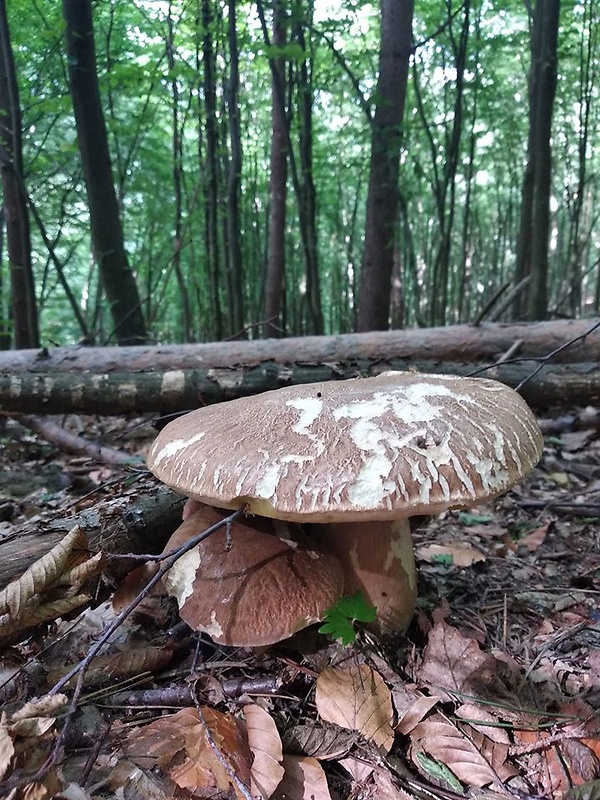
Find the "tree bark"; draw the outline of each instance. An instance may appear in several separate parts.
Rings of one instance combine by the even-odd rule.
[[[285,232],[286,216],[287,146],[284,60],[276,57],[272,62],[272,126],[270,163],[268,249],[264,283],[264,308],[263,313],[265,318],[264,335],[270,337],[281,335],[284,327],[283,308],[285,273]],[[286,42],[286,28],[285,11],[281,0],[273,0],[273,23],[272,46],[283,47]]]
[[[203,78],[206,138],[206,201],[205,205],[206,243],[206,255],[210,280],[210,288],[212,320],[206,327],[218,340],[224,336],[224,325],[221,298],[221,251],[219,239],[219,134],[217,116],[217,102],[215,64],[216,59],[213,39],[214,33],[214,24],[212,0],[201,0],[203,34],[202,43],[204,74]]]
[[[375,93],[376,107],[372,126],[371,157],[367,205],[365,239],[361,272],[358,317],[358,331],[384,330],[389,327],[394,250],[398,211],[398,183],[401,131],[407,84],[409,59],[413,44],[412,33],[413,0],[381,0],[381,40],[378,81]]]
[[[254,366],[143,373],[80,374],[76,376],[66,373],[48,375],[24,373],[11,376],[0,376],[0,410],[16,416],[20,413],[49,414],[68,413],[113,414],[157,412],[167,414],[191,410],[197,407],[252,395],[290,385],[370,376],[389,370],[412,371],[438,374],[471,375],[492,378],[515,387],[534,374],[537,363],[529,361],[492,365],[479,362],[468,363],[394,358],[379,359],[355,358],[347,362],[277,364],[272,362]],[[521,393],[534,406],[594,404],[600,400],[600,367],[596,361],[545,366],[543,370],[527,383]]]
[[[299,6],[294,15],[298,19],[293,29],[293,37],[305,54],[297,69],[297,77],[299,136],[300,173],[298,201],[303,222],[300,228],[305,256],[306,272],[305,313],[306,323],[303,327],[303,332],[311,334],[322,334],[324,325],[321,301],[317,232],[318,228],[317,216],[316,190],[314,181],[313,142],[313,102],[314,98],[312,54],[307,46],[306,31],[311,32],[313,27],[314,5],[313,0],[308,0],[304,8]]]
[[[244,276],[241,243],[241,234],[242,226],[240,212],[241,175],[242,171],[242,150],[239,101],[239,60],[237,30],[236,0],[228,0],[228,38],[230,59],[229,76],[226,88],[226,99],[228,114],[230,149],[227,180],[227,204],[228,276],[230,331],[237,336],[241,336],[245,325],[244,302]]]
[[[14,531],[0,540],[0,589],[23,573],[34,561],[43,556],[54,546],[76,525],[80,525],[86,535],[92,554],[101,550],[106,554],[143,553],[160,553],[171,533],[179,526],[185,498],[176,494],[150,477],[136,483],[120,495],[111,495],[100,500],[92,507],[68,517],[58,517],[45,521],[38,518],[16,527]],[[131,559],[108,565],[108,572],[116,577],[122,575],[132,567]]]
[[[107,133],[101,101],[96,65],[91,0],[63,0],[63,12],[66,24],[66,42],[68,61],[69,81],[90,215],[91,238],[101,280],[110,308],[116,341],[122,345],[145,342],[147,335],[135,278],[128,263],[124,245],[122,225],[113,180]]]
[[[529,80],[529,113],[528,158],[523,181],[520,226],[517,250],[516,276],[519,281],[529,275],[533,277],[518,309],[519,315],[531,320],[546,318],[548,310],[548,257],[550,226],[550,205],[552,162],[551,144],[553,107],[557,80],[557,49],[560,8],[560,0],[536,0],[531,33],[531,62]]]
[[[0,0],[0,145],[1,149],[0,168],[2,181],[4,221],[6,228],[7,246],[10,278],[13,339],[16,348],[39,347],[39,332],[31,252],[30,232],[27,199],[23,178],[21,107],[13,53],[11,44],[5,0]]]
[[[91,348],[87,347],[63,347],[0,352],[0,374],[7,378],[18,372],[55,374],[65,372],[87,372],[94,373],[184,370],[209,370],[243,365],[252,366],[267,362],[278,364],[353,363],[359,360],[382,361],[404,359],[408,364],[414,359],[448,361],[496,361],[518,342],[519,346],[512,356],[541,358],[572,340],[586,336],[553,357],[553,363],[600,361],[600,330],[591,330],[600,323],[598,319],[585,319],[512,324],[500,323],[485,323],[477,327],[466,325],[431,328],[418,328],[396,331],[304,337],[275,340],[234,341],[181,345]]]

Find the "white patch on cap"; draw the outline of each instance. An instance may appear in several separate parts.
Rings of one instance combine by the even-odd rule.
[[[201,563],[201,559],[199,547],[197,546],[176,560],[175,564],[166,574],[163,579],[164,584],[168,592],[176,598],[180,609],[193,591],[193,585],[196,578],[196,574]]]
[[[377,453],[366,459],[353,483],[348,489],[348,499],[356,506],[360,508],[372,508],[381,504],[383,500],[395,491],[396,485],[393,480],[387,479],[392,469],[392,463],[383,453]]]
[[[206,435],[206,432],[200,432],[187,439],[176,439],[169,442],[157,453],[154,459],[154,463],[156,464],[160,463],[163,459],[168,458],[198,442]]]
[[[209,634],[211,636],[215,638],[223,636],[223,629],[216,619],[216,611],[212,609],[211,614],[211,623],[202,626],[202,630]]]
[[[267,466],[257,483],[253,494],[259,498],[272,498],[275,494],[281,478],[281,464],[277,462]]]
[[[319,415],[323,406],[322,400],[315,397],[309,397],[300,399],[287,401],[286,405],[300,411],[300,418],[291,428],[297,433],[311,435],[308,429]]]

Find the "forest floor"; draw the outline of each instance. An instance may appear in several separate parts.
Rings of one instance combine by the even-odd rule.
[[[427,521],[413,532],[420,573],[418,611],[407,635],[385,640],[359,630],[356,642],[344,647],[312,629],[278,645],[257,650],[220,647],[182,627],[170,601],[152,594],[118,627],[101,655],[64,687],[59,682],[100,638],[135,593],[135,581],[117,587],[102,574],[102,566],[81,556],[82,542],[73,543],[1,597],[0,630],[0,796],[78,800],[97,798],[267,798],[295,800],[491,797],[600,799],[600,528],[600,441],[594,415],[573,414],[572,421],[548,420],[543,461],[519,487],[493,504]],[[115,492],[131,475],[126,468],[102,466],[65,453],[11,422],[0,436],[0,546],[20,522],[70,514],[80,505],[93,505],[100,486]],[[84,435],[142,456],[154,432],[146,421],[69,417],[68,426]],[[19,616],[27,621],[25,631],[13,625]]]

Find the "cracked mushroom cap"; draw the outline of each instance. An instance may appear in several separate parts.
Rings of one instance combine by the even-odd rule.
[[[237,521],[232,524],[229,546],[225,528],[218,530],[176,561],[162,580],[167,592],[177,599],[181,618],[194,629],[206,632],[218,643],[236,646],[259,646],[275,643],[322,619],[325,610],[336,603],[342,595],[344,578],[341,566],[336,557],[319,549],[299,531],[299,527],[278,521],[252,518]],[[222,520],[225,513],[208,506],[203,506],[186,520],[174,533],[167,544],[165,553],[182,545],[192,537]]]
[[[371,519],[380,520],[412,515],[435,514],[449,508],[473,504],[502,494],[531,470],[541,455],[543,439],[533,413],[519,394],[500,382],[484,379],[387,371],[377,377],[292,386],[195,410],[166,425],[152,445],[148,459],[148,468],[168,486],[205,503],[232,510],[246,504],[252,513],[293,521],[334,522]]]

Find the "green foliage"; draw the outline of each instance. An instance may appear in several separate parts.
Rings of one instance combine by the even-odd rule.
[[[329,635],[333,638],[340,641],[344,646],[356,642],[355,622],[370,623],[376,619],[376,608],[366,601],[361,592],[358,591],[352,595],[342,597],[337,603],[326,611],[324,617],[324,622],[319,629],[320,633]]]
[[[513,277],[528,126],[527,109],[530,22],[523,2],[447,4],[427,0],[415,5],[415,46],[407,95],[400,177],[401,204],[396,283],[403,324],[429,322],[436,264],[443,240],[448,245],[450,298],[444,322],[470,321],[503,282]],[[215,255],[207,248],[207,144],[204,31],[197,4],[123,3],[101,0],[93,5],[99,77],[111,147],[114,179],[123,217],[127,249],[155,339],[176,342],[183,338],[182,292],[187,292],[191,310],[191,339],[208,340],[216,336],[211,286],[214,279],[225,315],[230,302],[229,246],[224,220],[227,203],[227,171],[231,147],[227,111],[231,61],[226,8],[215,2],[209,30],[214,51],[218,158],[219,238]],[[288,0],[289,24],[303,28],[305,50],[295,38],[282,48],[267,48],[252,3],[237,3],[237,45],[240,57],[240,119],[242,135],[241,210],[240,230],[246,322],[251,327],[261,320],[263,274],[267,251],[272,93],[268,55],[284,57],[291,86],[287,100],[292,152],[297,161],[302,138],[297,107],[304,97],[297,87],[300,68],[309,65],[312,94],[312,157],[317,199],[317,239],[325,333],[353,330],[371,142],[370,109],[377,77],[380,15],[376,2],[345,0],[327,5]],[[13,0],[8,9],[23,112],[25,185],[87,324],[101,342],[110,340],[110,324],[90,244],[88,212],[69,94],[60,3]],[[553,306],[573,314],[596,303],[600,165],[600,151],[592,134],[600,124],[598,77],[586,54],[599,35],[600,15],[595,4],[563,3],[557,100],[555,104],[553,230],[550,254]],[[82,337],[38,225],[31,226],[43,341],[69,344]],[[298,203],[289,179],[286,241],[286,333],[306,331],[305,259],[300,238]],[[446,186],[450,148],[458,114],[461,124],[455,177]],[[464,65],[459,63],[458,43],[462,34],[468,37]],[[181,183],[178,202],[173,178],[177,170]],[[5,254],[0,279],[8,286]],[[584,142],[583,127],[587,119],[591,138]],[[577,281],[582,290],[572,300],[572,285]],[[586,211],[576,225],[577,203]],[[237,333],[226,325],[223,336]]]

